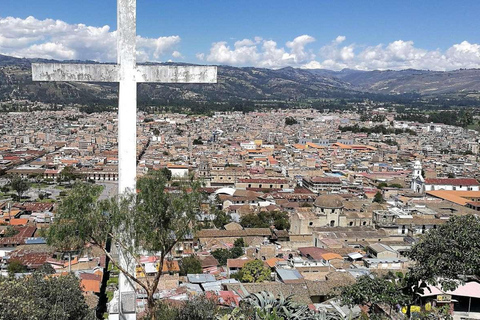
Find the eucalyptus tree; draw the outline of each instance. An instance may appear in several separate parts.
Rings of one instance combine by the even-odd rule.
[[[98,201],[101,189],[94,185],[82,183],[75,184],[72,190],[61,204],[54,221],[47,234],[48,243],[63,250],[81,249],[88,245],[100,248],[110,260],[123,274],[134,282],[147,293],[147,306],[149,311],[153,310],[155,303],[153,296],[158,285],[167,256],[177,243],[196,230],[198,225],[196,218],[203,200],[203,195],[200,191],[201,183],[190,178],[179,181],[174,188],[169,185],[168,178],[161,172],[156,172],[137,179],[137,193],[122,194],[119,198],[114,198]],[[152,277],[137,278],[135,274],[135,268],[140,268],[143,274],[147,274],[140,260],[141,255],[155,256],[157,260],[157,273]],[[112,255],[107,248],[109,242],[123,252],[134,266],[125,268]]]

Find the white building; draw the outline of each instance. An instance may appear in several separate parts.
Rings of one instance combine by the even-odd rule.
[[[414,168],[412,173],[411,188],[414,192],[421,193],[425,191],[424,188],[425,181],[422,175],[422,167],[421,162],[417,160],[414,164]]]
[[[189,172],[189,170],[187,166],[181,165],[170,165],[170,164],[166,166],[171,172],[172,173],[172,177],[179,178],[187,177]]]
[[[445,190],[456,191],[480,191],[480,184],[476,179],[472,178],[437,178],[435,179],[425,179],[424,191]]]

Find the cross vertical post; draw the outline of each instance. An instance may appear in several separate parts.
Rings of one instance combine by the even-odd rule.
[[[135,77],[136,63],[136,0],[117,0],[117,62],[120,67],[119,74],[118,137],[118,154],[119,162],[118,167],[119,175],[118,192],[120,195],[130,192],[136,192],[136,163],[137,159],[136,146],[137,90],[137,85]],[[135,319],[135,292],[134,285],[130,279],[122,273],[119,273],[119,314],[123,314],[124,319]],[[123,250],[118,250],[119,262],[123,268],[132,274],[135,274],[135,267],[132,260]],[[133,308],[125,308],[125,304],[133,304]],[[125,239],[125,241],[134,241],[131,239]],[[116,314],[111,317],[116,319]]]
[[[187,65],[183,66],[163,65],[136,65],[136,0],[117,0],[117,64],[100,64],[32,63],[32,81],[102,82],[119,82],[118,123],[118,150],[119,166],[118,194],[122,195],[128,192],[136,192],[136,164],[137,160],[136,141],[137,83],[149,82],[170,83],[217,83],[217,68],[213,66],[201,66]],[[115,292],[114,298],[111,305],[109,319],[115,320],[119,319],[128,320],[136,319],[136,303],[134,286],[128,277],[120,273],[119,284],[119,291]],[[120,265],[135,277],[135,261],[128,253],[118,247]],[[128,242],[132,239],[123,239]]]
[[[122,194],[127,191],[136,192],[136,162],[137,158],[136,149],[136,131],[137,85],[135,77],[136,63],[136,0],[118,0],[117,11],[118,9],[117,19],[118,23],[117,32],[117,49],[118,65],[120,66],[119,75],[119,95],[118,118],[118,136],[119,180],[118,193]]]

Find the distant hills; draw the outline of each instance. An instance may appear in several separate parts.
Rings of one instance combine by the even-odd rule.
[[[276,70],[249,67],[241,68],[226,66],[218,66],[218,85],[181,85],[143,84],[139,86],[139,103],[144,105],[155,104],[174,104],[207,102],[228,103],[236,102],[275,103],[310,102],[325,99],[383,99],[390,100],[396,97],[406,97],[413,99],[435,97],[442,97],[450,99],[480,99],[480,69],[459,70],[446,72],[415,70],[391,71],[361,71],[345,69],[341,71],[296,69],[289,67]],[[106,105],[115,103],[118,88],[116,84],[64,83],[39,83],[31,81],[31,62],[56,62],[52,60],[32,59],[22,59],[0,55],[0,101],[25,100],[53,103],[74,103]],[[68,61],[75,64],[81,61]]]
[[[321,70],[311,70],[318,75],[328,74],[338,79],[351,85],[350,89],[387,94],[395,94],[416,93],[427,96],[431,95],[452,94],[457,94],[468,95],[469,93],[476,94],[480,93],[480,69],[465,69],[445,72],[441,71],[416,70],[412,69],[397,71],[388,70],[386,71],[362,71],[345,69],[341,71],[336,72]]]

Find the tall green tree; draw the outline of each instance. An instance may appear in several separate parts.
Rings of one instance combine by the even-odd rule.
[[[18,196],[19,200],[20,201],[24,193],[29,190],[29,186],[30,188],[28,181],[18,176],[15,176],[11,179],[10,184],[11,188],[16,191]]]
[[[243,238],[237,238],[234,242],[234,247],[238,247],[242,248],[246,247],[246,246],[245,242]]]
[[[480,219],[474,215],[467,215],[465,216],[454,216],[446,223],[424,235],[420,242],[414,245],[408,255],[415,263],[411,270],[412,275],[418,279],[422,279],[431,284],[440,284],[444,290],[451,290],[456,288],[461,282],[465,280],[465,276],[480,276]]]
[[[211,252],[212,256],[219,262],[219,264],[223,266],[226,265],[227,261],[227,259],[231,259],[231,254],[229,250],[227,249],[219,248],[221,249],[217,249]]]
[[[185,276],[188,274],[201,274],[202,272],[202,268],[201,263],[199,259],[192,255],[191,255],[181,259],[180,263],[180,276]]]
[[[384,203],[385,201],[385,200],[382,193],[379,191],[378,190],[373,199],[373,202],[380,203]]]
[[[198,226],[196,218],[203,200],[203,194],[199,191],[201,186],[199,182],[192,179],[180,180],[175,189],[168,187],[167,178],[159,171],[137,179],[137,194],[124,194],[118,199],[114,198],[103,201],[96,201],[100,191],[98,187],[87,184],[77,184],[62,203],[54,221],[47,234],[48,243],[61,248],[82,248],[87,243],[97,247],[104,251],[114,265],[127,277],[144,289],[147,295],[147,308],[152,311],[155,303],[153,296],[160,280],[161,272],[157,272],[153,279],[149,278],[137,279],[132,271],[133,267],[123,268],[106,249],[106,244],[108,239],[125,254],[128,261],[142,269],[146,273],[139,259],[140,255],[157,256],[159,263],[159,270],[163,270],[165,258],[179,241],[196,230]]]
[[[213,214],[214,215],[213,224],[216,228],[221,228],[232,221],[232,219],[230,215],[219,209],[215,207],[214,206],[211,210],[211,214]]]
[[[48,277],[45,273],[37,272],[30,276],[17,279],[10,277],[11,278],[0,277],[0,318],[8,320],[21,319],[62,319],[66,320],[89,319],[94,319],[93,314],[93,310],[89,310],[81,290],[79,281],[74,275],[70,275],[55,277]]]
[[[60,183],[61,182],[66,182],[69,184],[71,184],[73,180],[74,181],[80,178],[80,176],[73,166],[66,166],[65,169],[64,167],[60,173],[59,178]]]

